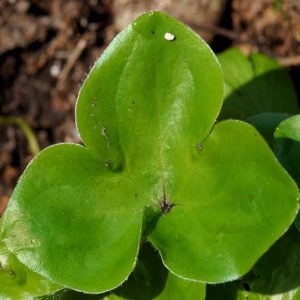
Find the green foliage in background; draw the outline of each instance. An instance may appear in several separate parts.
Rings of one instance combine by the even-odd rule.
[[[297,101],[297,95],[290,78],[288,74],[275,60],[270,58],[265,55],[257,53],[253,53],[248,57],[244,56],[240,50],[233,48],[218,55],[224,73],[225,85],[225,94],[224,103],[220,117],[223,119],[232,118],[240,119],[244,120],[248,117],[262,113],[283,113],[294,114],[299,112]]]
[[[280,123],[276,130],[274,134],[274,151],[277,157],[281,163],[297,183],[298,187],[300,187],[300,115],[296,115],[291,117]],[[294,223],[300,232],[300,214],[299,213]]]

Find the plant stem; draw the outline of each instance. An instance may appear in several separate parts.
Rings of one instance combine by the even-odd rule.
[[[0,124],[11,125],[17,125],[21,129],[25,136],[28,142],[29,149],[32,154],[35,155],[40,152],[40,148],[36,137],[34,133],[25,120],[20,117],[12,116],[0,116]]]

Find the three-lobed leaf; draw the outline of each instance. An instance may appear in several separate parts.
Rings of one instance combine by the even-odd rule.
[[[150,241],[159,251],[166,267],[173,273],[183,278],[206,282],[222,282],[235,279],[248,272],[255,262],[285,231],[292,222],[298,210],[298,188],[278,163],[265,142],[253,127],[240,121],[225,121],[213,126],[222,103],[223,89],[222,72],[214,54],[200,38],[180,22],[164,14],[156,12],[144,15],[118,35],[92,69],[80,92],[76,109],[77,126],[85,146],[62,144],[47,148],[34,159],[21,177],[11,198],[4,219],[4,240],[7,246],[25,265],[46,277],[73,289],[93,293],[105,292],[121,284],[133,270],[138,253],[141,237]],[[174,36],[171,40],[165,38],[166,32]]]

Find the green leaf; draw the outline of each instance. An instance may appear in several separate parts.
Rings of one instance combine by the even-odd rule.
[[[113,292],[118,295],[123,299],[155,299],[163,290],[166,283],[168,276],[169,278],[167,269],[163,266],[159,255],[148,242],[142,248],[139,255],[139,259],[134,271],[129,277],[127,281],[120,287]],[[180,281],[184,280],[178,279]]]
[[[146,14],[139,18],[115,39],[90,72],[80,92],[76,110],[77,125],[86,147],[68,144],[57,145],[46,149],[33,160],[20,179],[10,201],[4,217],[4,240],[9,250],[15,253],[20,261],[35,271],[54,281],[76,290],[91,293],[105,292],[119,286],[133,270],[141,240],[149,239],[159,250],[168,269],[180,277],[206,282],[220,282],[231,280],[247,273],[259,257],[279,238],[294,219],[298,209],[298,191],[296,186],[276,160],[264,141],[253,127],[240,121],[224,121],[212,128],[222,102],[223,88],[222,72],[216,58],[206,44],[188,28],[171,17],[156,12]]]
[[[294,219],[298,209],[297,201],[298,193],[296,185],[286,174],[275,159],[270,150],[262,138],[253,127],[240,121],[227,120],[217,124],[208,138],[204,141],[201,152],[194,154],[189,162],[180,169],[181,165],[174,168],[172,175],[168,180],[168,199],[176,204],[170,214],[158,219],[155,229],[151,232],[149,239],[160,251],[167,267],[175,273],[186,278],[196,279],[206,282],[222,282],[235,279],[246,273],[256,261],[285,230]]]
[[[162,263],[159,255],[148,242],[142,248],[140,254],[138,263],[134,271],[129,278],[121,287],[114,291],[114,294],[119,295],[121,299],[133,299],[146,300],[155,299],[159,300],[168,299],[184,299],[188,297],[191,299],[205,299],[205,285],[195,282],[181,279],[166,270]]]
[[[239,281],[223,285],[208,286],[207,300],[247,300],[300,300],[300,275],[299,271],[300,267],[300,236],[293,226],[258,262],[250,273],[243,279]]]
[[[7,245],[23,263],[42,275],[73,289],[91,292],[105,291],[117,286],[126,279],[133,268],[138,251],[143,213],[142,205],[145,205],[145,201],[137,186],[130,181],[127,176],[123,176],[119,173],[113,173],[101,166],[100,162],[92,157],[86,148],[72,144],[60,144],[48,148],[40,153],[31,163],[21,178],[10,200],[5,216],[6,225],[4,229],[4,237]]]
[[[291,117],[284,121],[280,123],[276,130],[274,134],[274,150],[277,157],[281,163],[284,167],[294,179],[300,187],[300,115],[296,115]]]
[[[283,166],[289,173],[300,187],[300,115],[296,115],[280,123],[276,130],[274,134],[274,151],[277,157]],[[295,223],[300,232],[300,214],[298,214]]]
[[[158,252],[148,243],[145,243],[141,249],[139,256],[138,262],[133,272],[125,283],[110,294],[106,294],[97,296],[93,295],[86,295],[72,291],[66,291],[60,292],[54,297],[46,297],[43,299],[55,299],[59,300],[76,299],[107,299],[111,300],[116,299],[131,299],[148,300],[155,299],[159,300],[170,299],[186,299],[187,297],[190,299],[205,300],[205,285],[196,282],[184,280],[167,271],[167,270],[163,265]]]
[[[36,297],[44,295],[53,293],[62,288],[62,287],[31,271],[18,261],[14,254],[10,253],[6,248],[3,242],[0,233],[0,299],[6,300],[13,299],[11,300],[22,299],[33,299]],[[0,218],[0,230],[2,220]]]
[[[221,114],[222,119],[232,118],[243,119],[257,114],[269,112],[288,113],[293,114],[298,112],[297,96],[292,82],[287,72],[274,60],[262,54],[253,54],[246,58],[239,49],[232,48],[218,55],[224,73],[225,85],[225,99]]]
[[[281,122],[291,116],[289,115],[291,114],[279,113],[262,113],[260,114],[254,115],[246,119],[245,121],[255,127],[269,144],[271,148],[273,148],[274,132],[277,127]]]
[[[143,168],[147,174],[147,169],[158,169],[157,165],[161,163],[159,159],[159,153],[171,146],[173,152],[181,153],[185,147],[195,146],[206,137],[221,108],[223,93],[223,79],[219,64],[216,58],[206,43],[187,27],[173,18],[161,13],[157,12],[147,14],[139,18],[130,26],[118,35],[92,69],[83,85],[78,99],[76,113],[77,125],[84,144],[113,169],[127,168],[134,172],[140,172]],[[165,33],[170,33],[174,35],[175,40],[169,41],[164,38]]]
[[[161,294],[157,297],[155,299],[159,300],[180,299],[184,299],[188,298],[193,299],[204,300],[205,298],[205,285],[201,283],[193,281],[184,280],[180,278],[169,272],[168,275],[166,283],[164,289]]]

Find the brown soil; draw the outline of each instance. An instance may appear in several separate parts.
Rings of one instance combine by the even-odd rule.
[[[261,51],[277,57],[295,56],[300,54],[300,0],[255,0],[249,1],[233,0],[232,7],[233,7],[232,16],[233,27],[240,33],[240,41],[237,42],[246,52]]]

